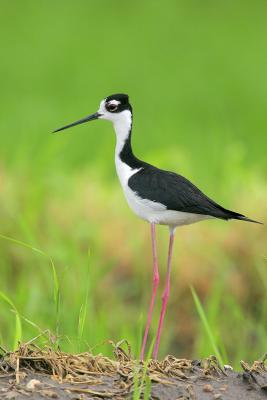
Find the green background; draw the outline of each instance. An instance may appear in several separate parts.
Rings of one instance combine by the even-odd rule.
[[[266,196],[267,150],[266,117],[267,99],[266,2],[220,1],[93,1],[2,1],[0,21],[1,53],[0,71],[1,81],[0,108],[0,202],[1,234],[20,240],[41,249],[53,259],[59,277],[61,297],[59,314],[54,309],[52,272],[48,261],[34,252],[2,239],[0,243],[1,291],[10,297],[21,314],[42,328],[54,330],[57,316],[63,348],[74,351],[98,345],[95,351],[110,352],[109,346],[100,344],[105,340],[129,339],[136,353],[150,295],[152,275],[149,226],[134,217],[126,206],[116,178],[114,164],[114,136],[110,123],[99,121],[56,135],[50,134],[54,129],[96,111],[102,98],[116,92],[128,93],[134,109],[133,145],[137,156],[162,168],[175,170],[190,178],[206,193],[225,206],[262,221],[266,220]],[[199,357],[207,355],[213,351],[196,313],[189,287],[193,284],[199,295],[213,331],[227,359],[235,363],[240,358],[251,360],[266,351],[266,228],[234,222],[227,224],[219,221],[178,229],[173,272],[173,287],[160,356],[172,351],[177,356]],[[0,303],[0,339],[8,347],[13,341],[14,315],[4,301]],[[167,230],[160,227],[158,245],[161,261],[162,285],[165,271]],[[77,345],[78,316],[82,305],[86,312],[84,330]],[[23,340],[36,335],[36,328],[23,321]],[[158,314],[151,332],[155,333]]]

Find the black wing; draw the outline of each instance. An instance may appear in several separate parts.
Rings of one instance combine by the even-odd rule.
[[[243,215],[226,209],[221,206],[209,198],[187,179],[182,176],[172,172],[164,171],[150,165],[145,165],[140,171],[130,177],[128,181],[129,187],[141,197],[165,205],[167,209],[197,214],[208,215],[223,219],[238,219],[249,220]]]

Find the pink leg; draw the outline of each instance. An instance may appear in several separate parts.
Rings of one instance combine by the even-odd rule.
[[[164,291],[162,298],[162,307],[158,327],[155,346],[153,352],[153,358],[157,358],[162,328],[166,311],[167,304],[169,296],[170,290],[170,280],[171,266],[171,262],[173,246],[174,237],[174,233],[172,230],[170,233],[169,248],[168,255],[167,272],[166,279],[166,283]]]
[[[159,283],[159,279],[158,264],[156,248],[155,226],[154,222],[153,224],[152,222],[151,227],[152,246],[153,258],[153,290],[148,313],[146,326],[142,344],[141,352],[140,357],[142,361],[144,358],[145,347],[146,345],[148,334],[151,322],[152,314],[153,311],[156,294]]]

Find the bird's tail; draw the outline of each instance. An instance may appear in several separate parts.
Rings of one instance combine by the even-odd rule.
[[[232,211],[221,206],[213,201],[209,199],[210,202],[213,207],[215,207],[215,209],[216,213],[212,214],[216,217],[219,218],[226,220],[229,220],[234,219],[249,222],[259,224],[263,224],[263,223],[249,218],[242,214]]]
[[[235,219],[244,221],[253,223],[262,224],[263,224],[263,223],[249,218],[241,214],[240,214],[233,212],[231,213],[234,214],[230,216],[229,219]]]

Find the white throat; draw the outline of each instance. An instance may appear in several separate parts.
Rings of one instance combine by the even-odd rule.
[[[126,163],[121,160],[120,155],[125,143],[131,132],[132,122],[132,116],[130,110],[126,110],[114,116],[115,118],[112,119],[116,135],[115,161],[116,171],[124,191],[126,190],[128,180],[137,170],[133,169]]]
[[[114,114],[114,118],[112,120],[116,135],[116,146],[115,153],[116,157],[118,157],[123,147],[126,140],[130,134],[131,129],[132,125],[132,116],[130,111],[129,110],[125,110],[118,114]]]

